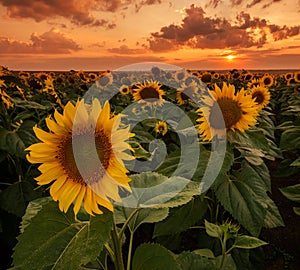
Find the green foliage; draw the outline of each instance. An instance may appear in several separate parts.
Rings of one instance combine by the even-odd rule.
[[[176,257],[173,253],[162,246],[158,244],[143,244],[138,247],[134,255],[133,260],[132,270],[151,270],[155,269],[174,270],[181,270],[181,268],[176,261]]]
[[[70,210],[65,214],[60,212],[56,202],[50,201],[49,202],[38,200],[35,204],[31,204],[23,220],[23,227],[24,231],[18,238],[18,243],[15,248],[13,259],[14,269],[77,269],[82,265],[96,259],[103,247],[103,244],[108,241],[113,221],[111,212],[105,211],[104,214],[92,217],[87,221],[74,220],[74,213]],[[26,225],[24,229],[24,222]]]

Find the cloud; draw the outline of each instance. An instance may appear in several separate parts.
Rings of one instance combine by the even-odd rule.
[[[214,18],[206,16],[204,11],[201,7],[197,7],[193,5],[185,10],[186,16],[180,25],[171,24],[171,25],[162,27],[159,32],[152,33],[150,38],[148,39],[149,47],[152,51],[170,51],[184,46],[192,48],[216,48],[220,49],[231,48],[238,48],[261,47],[268,43],[270,37],[275,41],[285,39],[299,34],[300,26],[289,27],[269,24],[267,20],[259,18],[252,18],[248,13],[242,12],[236,17],[236,22],[231,22],[224,18]]]
[[[147,6],[152,5],[161,4],[162,2],[162,0],[141,0],[143,1],[138,1],[135,5],[136,12],[138,12],[143,6]]]
[[[142,54],[146,53],[146,51],[145,49],[135,48],[130,48],[126,45],[121,45],[120,47],[112,48],[108,49],[108,52],[118,54],[131,55],[138,54]]]
[[[0,37],[0,54],[4,55],[5,54],[68,54],[74,51],[78,51],[82,48],[74,41],[66,36],[57,29],[53,28],[53,29],[40,35],[33,33],[30,38],[30,42],[26,42],[11,40],[5,37]]]
[[[97,19],[92,15],[91,11],[101,4],[102,9],[106,11],[110,11],[115,9],[115,2],[121,2],[116,0],[112,1],[102,0],[70,0],[66,1],[56,0],[38,0],[40,1],[32,0],[23,1],[21,0],[0,0],[0,4],[6,8],[8,17],[17,19],[28,18],[34,19],[37,22],[56,17],[60,16],[70,20],[74,24],[82,26],[88,25],[100,27],[99,26],[110,28],[112,28],[115,26],[108,21],[104,19]]]
[[[108,29],[116,28],[116,25],[105,19],[98,19],[93,16],[93,11],[112,12],[112,13],[128,9],[127,8],[134,5],[137,13],[143,6],[153,5],[162,3],[162,0],[70,0],[66,1],[58,0],[25,0],[27,1],[19,0],[0,0],[0,5],[6,8],[6,16],[10,18],[19,19],[34,19],[37,23],[50,18],[62,17],[70,20],[73,24],[81,26],[87,26],[104,27]],[[125,16],[123,11],[123,15],[121,16]]]
[[[275,3],[281,2],[283,0],[270,0],[272,1],[266,0],[268,1],[262,0],[252,0],[252,2],[245,7],[250,8],[258,4],[266,2],[262,7],[262,8],[266,8]],[[220,4],[224,2],[221,0],[210,0],[206,7],[210,6],[214,8],[215,8],[220,5]],[[232,6],[238,6],[244,3],[246,1],[242,0],[230,0]]]

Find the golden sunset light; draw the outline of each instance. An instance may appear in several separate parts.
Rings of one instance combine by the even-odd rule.
[[[136,0],[84,0],[80,1],[72,0],[65,2],[61,1],[31,0],[25,2],[17,1],[0,0],[0,46],[1,64],[11,69],[26,70],[68,70],[72,69],[93,70],[113,69],[139,62],[163,62],[191,69],[226,69],[230,67],[252,69],[299,69],[300,47],[300,25],[299,20],[300,2],[296,0],[229,0],[225,1],[215,0],[194,1]]]

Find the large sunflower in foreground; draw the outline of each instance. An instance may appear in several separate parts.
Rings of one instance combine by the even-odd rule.
[[[164,101],[163,97],[165,93],[161,88],[162,85],[159,84],[155,81],[153,81],[149,80],[151,81],[146,81],[143,83],[136,84],[136,86],[133,90],[133,97],[134,101],[139,101],[137,102],[142,103],[148,106],[162,105]]]
[[[228,85],[224,83],[222,89],[222,91],[216,84],[214,91],[210,91],[210,96],[203,98],[204,106],[197,110],[200,114],[200,118],[196,121],[200,122],[199,129],[200,134],[204,137],[203,140],[211,140],[215,136],[221,138],[225,136],[227,130],[238,130],[242,132],[255,124],[258,113],[257,107],[253,99],[249,95],[245,95],[244,89],[241,89],[236,95],[234,85]]]
[[[260,110],[266,106],[269,103],[271,96],[269,91],[268,88],[261,86],[257,86],[250,89],[247,92],[247,94],[251,95],[252,99],[254,100],[258,107],[258,110]]]
[[[123,187],[130,191],[129,183],[130,179],[126,174],[128,172],[123,163],[123,160],[129,160],[133,157],[124,152],[131,148],[125,141],[133,135],[129,132],[129,127],[120,129],[120,115],[110,117],[110,106],[107,101],[102,109],[98,100],[94,99],[91,105],[85,104],[83,100],[77,102],[75,106],[69,101],[66,106],[62,115],[55,110],[54,117],[56,119],[46,118],[46,124],[51,132],[46,132],[34,126],[34,131],[36,135],[42,142],[34,144],[26,149],[31,152],[27,155],[28,161],[32,163],[42,163],[38,169],[43,174],[35,178],[39,185],[46,185],[52,183],[50,189],[50,193],[54,200],[59,202],[59,207],[61,211],[66,212],[72,203],[74,203],[73,212],[77,214],[83,202],[84,208],[90,215],[103,213],[98,206],[101,205],[112,211],[114,209],[110,200],[120,201],[119,191],[119,187]]]

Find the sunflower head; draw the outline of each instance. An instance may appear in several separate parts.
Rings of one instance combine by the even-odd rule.
[[[161,134],[163,137],[167,132],[168,130],[167,123],[163,121],[158,121],[155,125],[155,131],[157,134]]]
[[[271,87],[273,85],[274,81],[274,77],[272,75],[266,74],[260,79],[261,85],[268,87]]]
[[[201,81],[205,83],[206,84],[212,83],[211,82],[212,78],[212,74],[209,72],[204,72],[201,76]]]
[[[119,89],[119,91],[122,95],[126,95],[130,93],[130,87],[126,85],[122,85]]]
[[[72,203],[74,203],[73,209],[76,216],[83,202],[84,209],[90,214],[101,214],[100,205],[105,207],[112,211],[114,209],[110,200],[120,201],[119,188],[125,188],[130,191],[129,182],[130,180],[127,175],[128,170],[124,167],[123,160],[131,160],[133,158],[124,151],[131,149],[126,140],[132,135],[129,131],[129,127],[120,129],[120,116],[115,116],[111,117],[110,106],[107,101],[102,109],[99,101],[94,99],[91,105],[85,104],[83,100],[77,102],[75,106],[69,101],[65,107],[63,115],[55,111],[54,118],[46,118],[46,124],[51,132],[46,132],[34,126],[34,132],[41,142],[32,145],[26,149],[30,152],[27,156],[28,161],[32,163],[42,163],[38,169],[42,174],[35,179],[39,185],[44,185],[51,184],[50,189],[50,194],[54,200],[59,202],[59,206],[60,210],[66,212]]]
[[[300,70],[298,73],[297,71],[294,75],[294,80],[299,83],[300,81]]]
[[[136,84],[134,89],[133,90],[133,97],[134,101],[138,101],[139,103],[143,103],[144,105],[149,106],[162,105],[164,101],[163,97],[165,93],[161,88],[163,86],[159,84],[155,81],[146,81],[143,83]]]
[[[211,140],[215,136],[221,138],[226,135],[226,131],[231,130],[233,131],[238,130],[242,132],[251,126],[255,124],[257,115],[258,113],[254,102],[250,96],[246,96],[243,88],[239,92],[235,93],[235,89],[234,85],[228,85],[224,83],[222,89],[222,91],[216,84],[214,90],[210,92],[210,96],[204,98],[204,106],[199,109],[200,117],[197,121],[200,122],[199,129],[200,134],[204,137],[204,140]]]
[[[188,100],[195,94],[196,94],[198,90],[197,85],[195,81],[193,81],[188,85],[183,84],[182,87],[178,88],[177,92],[176,93],[176,99],[178,104],[181,105],[182,105]]]
[[[252,99],[254,100],[258,107],[258,110],[260,110],[266,106],[269,103],[271,96],[269,91],[268,88],[261,86],[257,86],[247,91],[247,94],[251,95]]]
[[[247,83],[247,88],[250,89],[253,87],[258,86],[262,85],[261,84],[260,80],[255,78],[253,79]]]

